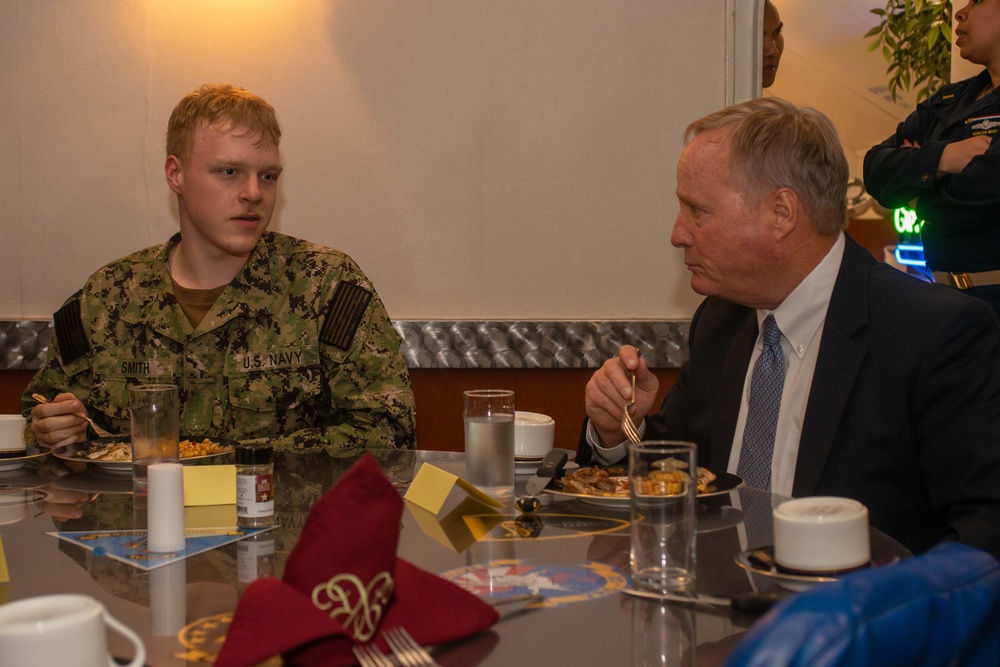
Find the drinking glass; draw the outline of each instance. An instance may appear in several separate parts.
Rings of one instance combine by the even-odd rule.
[[[696,503],[697,469],[696,447],[693,443],[676,441],[648,441],[629,445],[629,474],[631,517],[631,565],[633,587],[663,593],[694,592],[695,578]]]
[[[144,488],[148,479],[148,465],[155,463],[179,463],[179,407],[178,386],[171,384],[149,384],[130,387],[130,407],[131,435],[133,470],[133,481]]]
[[[464,392],[464,414],[466,469],[467,480],[488,495],[500,498],[513,496],[515,475],[514,458],[515,435],[514,418],[514,391],[490,389],[486,390],[470,390]]]
[[[633,598],[631,602],[632,610],[632,641],[631,650],[632,656],[631,667],[694,667],[698,664],[695,658],[696,646],[696,624],[697,614],[693,609],[662,603],[658,601]]]

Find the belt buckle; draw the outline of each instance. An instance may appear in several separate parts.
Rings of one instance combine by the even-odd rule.
[[[955,288],[961,290],[965,290],[973,287],[974,286],[971,278],[967,272],[949,272],[948,277],[950,285]]]

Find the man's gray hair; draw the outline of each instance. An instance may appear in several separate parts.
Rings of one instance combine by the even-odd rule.
[[[742,191],[747,205],[753,208],[777,188],[787,187],[796,193],[820,235],[834,235],[847,226],[847,190],[849,170],[836,130],[827,117],[817,110],[807,107],[800,108],[783,99],[770,97],[751,100],[708,115],[690,124],[685,133],[685,142],[702,132],[719,129],[727,131],[730,136],[730,173],[734,183]]]

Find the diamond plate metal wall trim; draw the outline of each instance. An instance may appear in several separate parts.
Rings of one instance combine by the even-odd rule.
[[[616,355],[622,345],[631,344],[638,348],[651,367],[664,368],[680,367],[687,358],[686,339],[689,321],[658,322],[646,321],[600,322],[593,321],[541,322],[486,321],[400,321],[393,324],[404,340],[403,351],[409,368],[598,368],[609,358]]]
[[[48,344],[53,334],[53,322],[49,320],[20,320],[18,321],[0,321],[0,370],[15,369],[34,369],[42,366],[46,358]]]
[[[599,368],[607,358],[615,356],[622,345],[630,344],[637,347],[652,368],[678,368],[687,360],[688,320],[672,321],[621,321],[617,322],[575,321],[526,322],[510,321],[396,321],[394,326],[403,339],[403,353],[409,368]],[[42,367],[53,331],[52,321],[22,320],[18,321],[0,321],[0,369],[32,369]]]

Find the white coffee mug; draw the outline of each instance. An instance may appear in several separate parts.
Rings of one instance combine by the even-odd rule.
[[[147,656],[143,642],[136,633],[112,617],[101,603],[88,595],[62,594],[29,598],[0,605],[0,665],[23,667],[116,667],[107,649],[106,625],[125,637],[133,644],[136,655],[128,667],[142,667]]]
[[[0,489],[0,525],[5,525],[19,522],[27,516],[27,506],[30,496],[31,490],[23,488],[16,488],[12,489]]]
[[[10,457],[21,457],[25,455],[26,451],[26,447],[23,436],[23,433],[26,421],[21,415],[9,414],[2,414],[0,417],[0,459]]]
[[[515,458],[542,457],[553,448],[554,438],[555,422],[550,416],[533,412],[515,411]]]

